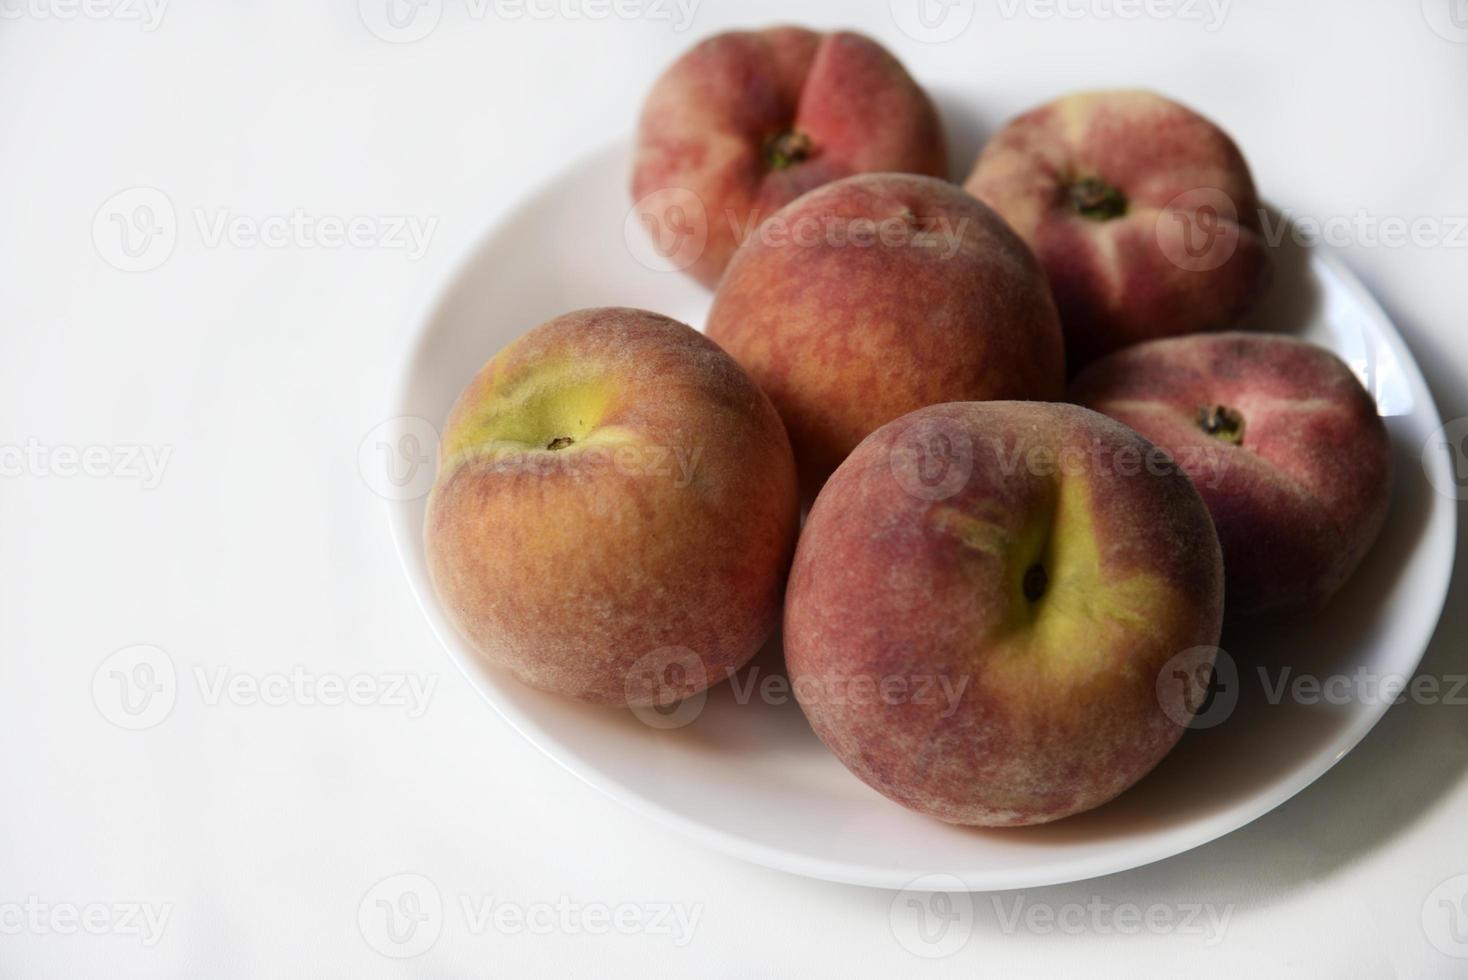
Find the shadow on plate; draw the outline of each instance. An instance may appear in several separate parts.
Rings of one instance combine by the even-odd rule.
[[[1453,690],[1468,674],[1468,576],[1463,575],[1468,529],[1459,522],[1455,567],[1443,614],[1416,674],[1439,681],[1438,701],[1407,699],[1394,706],[1347,757],[1291,800],[1234,833],[1169,859],[1092,881],[1030,890],[1033,899],[1062,902],[1101,892],[1114,901],[1173,904],[1198,903],[1245,908],[1273,904],[1279,896],[1322,881],[1401,837],[1463,780],[1468,761],[1468,731],[1462,722],[1468,689]],[[1296,657],[1297,671],[1329,672],[1333,648],[1327,639],[1372,627],[1378,604],[1413,537],[1421,533],[1425,499],[1434,492],[1423,477],[1418,447],[1395,442],[1396,485],[1388,528],[1359,573],[1322,613],[1307,623],[1274,631],[1261,628],[1229,635],[1233,649],[1251,651],[1247,661],[1240,656],[1241,680],[1254,673],[1256,681],[1234,717],[1214,730],[1190,733],[1164,764],[1130,793],[1097,812],[1109,821],[1159,822],[1147,814],[1148,802],[1176,798],[1162,791],[1168,783],[1186,783],[1188,791],[1234,791],[1252,768],[1271,772],[1300,747],[1292,738],[1319,740],[1335,727],[1326,706],[1288,719],[1261,696],[1256,674],[1266,655]],[[1445,419],[1468,415],[1460,393],[1468,389],[1468,381],[1448,352],[1388,305],[1387,313],[1414,352]],[[1260,736],[1246,739],[1247,754],[1231,742],[1235,723],[1257,727]],[[1219,785],[1187,784],[1192,769],[1207,766]],[[1367,282],[1378,298],[1391,295],[1384,284]],[[1445,865],[1443,877],[1468,869]],[[1064,822],[1051,832],[1066,834]]]
[[[1144,836],[1187,821],[1273,782],[1339,735],[1349,719],[1327,705],[1273,704],[1258,669],[1277,685],[1276,666],[1318,675],[1332,673],[1347,642],[1379,628],[1380,613],[1397,584],[1398,573],[1424,532],[1430,494],[1413,445],[1393,435],[1398,478],[1386,531],[1356,577],[1324,612],[1292,622],[1230,631],[1224,642],[1239,666],[1238,705],[1216,728],[1192,732],[1147,779],[1106,807],[1047,827],[969,832],[1002,836],[1007,843],[1050,845]],[[647,306],[699,323],[708,294],[678,274],[648,276],[622,239],[627,202],[614,191],[622,179],[616,155],[609,153],[586,164],[588,172],[606,171],[603,188],[582,208],[558,207],[553,191],[525,203],[477,253],[442,302],[413,366],[419,381],[406,410],[427,418],[442,419],[456,393],[485,359],[528,326],[565,309],[608,302]],[[1119,895],[1137,887],[1157,900],[1197,900],[1202,895],[1242,904],[1259,876],[1293,885],[1326,874],[1400,832],[1461,776],[1467,739],[1453,707],[1407,703],[1389,711],[1375,732],[1330,774],[1269,815],[1204,848],[1105,880]],[[812,780],[803,790],[823,793],[856,781],[833,765],[788,691],[777,637],[735,679],[712,690],[695,722],[674,730],[657,730],[629,712],[536,700],[535,710],[552,717],[595,711],[605,723],[604,747],[656,754],[687,750],[731,780],[753,777],[749,760],[793,759],[791,781]],[[1309,275],[1310,251],[1300,246],[1277,211],[1271,211],[1270,228],[1279,231],[1274,285],[1250,326],[1290,333],[1307,333],[1331,317]],[[1432,674],[1468,673],[1468,596],[1455,584],[1443,623],[1420,670]],[[963,178],[986,132],[985,121],[940,92],[956,177]],[[1468,380],[1456,375],[1452,358],[1395,318],[1437,392],[1462,392]],[[550,262],[519,243],[540,234],[565,243],[562,261]],[[872,798],[873,812],[895,804]],[[1361,361],[1369,378],[1372,350]]]

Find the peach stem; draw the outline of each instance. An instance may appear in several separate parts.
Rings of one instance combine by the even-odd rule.
[[[804,161],[812,155],[814,148],[810,136],[791,130],[776,135],[766,144],[765,153],[768,164],[775,170],[782,170]]]
[[[1085,177],[1070,185],[1069,190],[1070,203],[1079,214],[1091,220],[1106,221],[1124,214],[1127,208],[1127,200],[1118,189],[1095,177]]]
[[[1221,405],[1201,407],[1198,412],[1198,425],[1207,434],[1223,441],[1237,445],[1242,443],[1244,428],[1244,419],[1241,413],[1234,409]]]

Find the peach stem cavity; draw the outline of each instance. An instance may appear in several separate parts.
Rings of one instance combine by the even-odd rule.
[[[1038,602],[1046,593],[1049,583],[1048,575],[1043,565],[1036,563],[1028,568],[1024,576],[1022,588],[1026,600],[1032,604]]]
[[[1230,444],[1240,445],[1243,439],[1245,422],[1241,413],[1234,409],[1221,405],[1201,407],[1198,412],[1198,426],[1207,434]]]
[[[1107,221],[1125,214],[1128,204],[1126,197],[1116,188],[1097,177],[1084,177],[1069,185],[1068,191],[1070,203],[1077,213],[1090,220]]]
[[[776,135],[765,144],[765,155],[767,164],[774,170],[785,170],[810,158],[814,151],[814,144],[808,135],[794,130],[789,130]]]

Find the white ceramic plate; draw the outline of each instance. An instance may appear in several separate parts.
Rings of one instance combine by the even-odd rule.
[[[1223,724],[1188,733],[1175,751],[1142,782],[1108,806],[1052,825],[1006,830],[960,829],[905,811],[860,783],[816,739],[793,700],[771,704],[755,695],[741,703],[729,683],[714,690],[692,724],[669,729],[654,728],[629,712],[578,705],[532,690],[480,662],[444,617],[428,583],[421,540],[425,497],[391,504],[391,525],[407,576],[429,621],[454,661],[489,702],[521,733],[575,775],[645,815],[731,854],[785,871],[848,883],[900,889],[922,876],[945,874],[976,890],[1019,888],[1078,880],[1154,862],[1217,838],[1270,811],[1318,778],[1362,739],[1388,707],[1384,700],[1354,699],[1339,705],[1270,704],[1255,665],[1290,664],[1297,674],[1411,676],[1441,613],[1454,557],[1456,502],[1434,492],[1423,467],[1438,467],[1436,485],[1453,486],[1446,453],[1421,452],[1441,423],[1422,376],[1396,330],[1357,280],[1330,256],[1277,248],[1277,281],[1258,327],[1298,333],[1333,349],[1353,366],[1376,397],[1394,439],[1397,479],[1388,526],[1360,572],[1324,613],[1282,627],[1224,638],[1238,667],[1238,704]],[[701,327],[711,297],[680,273],[658,269],[640,227],[628,220],[628,150],[613,146],[561,174],[511,216],[466,260],[413,341],[392,415],[441,423],[462,387],[489,357],[525,330],[567,310],[624,304],[658,311]],[[756,658],[762,677],[780,669],[777,646]]]

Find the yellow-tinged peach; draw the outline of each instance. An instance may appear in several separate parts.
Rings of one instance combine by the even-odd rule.
[[[937,404],[877,429],[840,466],[817,498],[799,542],[786,599],[784,643],[793,688],[816,733],[852,772],[883,795],[920,812],[957,824],[998,826],[1044,823],[1093,808],[1117,796],[1153,768],[1175,744],[1192,712],[1183,686],[1159,682],[1166,670],[1207,671],[1218,641],[1223,608],[1222,560],[1209,514],[1188,478],[1162,452],[1119,423],[1077,406],[1018,402]]]
[[[593,309],[563,315],[528,332],[488,362],[459,397],[442,433],[439,470],[428,506],[424,538],[433,585],[450,618],[483,658],[536,687],[592,703],[657,705],[685,697],[727,677],[760,649],[775,625],[798,520],[796,479],[789,441],[770,401],[732,358],[690,327],[657,314],[631,309]]]

